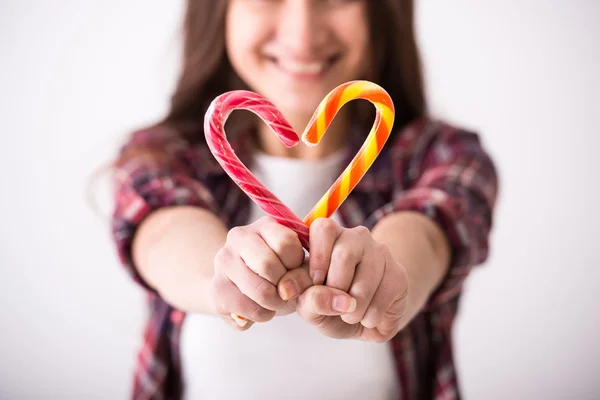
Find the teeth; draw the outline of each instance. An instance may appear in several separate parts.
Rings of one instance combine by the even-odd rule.
[[[279,65],[284,69],[292,73],[305,74],[316,74],[322,71],[325,66],[325,62],[320,62],[304,63],[289,61],[284,61],[280,60]]]

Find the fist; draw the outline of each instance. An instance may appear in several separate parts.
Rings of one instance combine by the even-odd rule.
[[[305,320],[327,336],[335,338],[352,338],[375,342],[382,342],[388,340],[398,332],[407,305],[408,279],[406,271],[402,265],[395,261],[388,247],[376,241],[366,227],[344,228],[331,219],[321,218],[312,223],[310,231],[310,269],[315,285],[307,289],[297,300],[297,312]]]
[[[233,228],[228,233],[225,245],[219,250],[214,259],[214,273],[211,288],[217,314],[231,326],[238,330],[246,330],[255,322],[267,322],[277,315],[285,315],[295,311],[297,297],[312,284],[307,268],[302,268],[304,260],[304,251],[296,232],[278,223],[270,217],[264,217],[249,225]],[[245,318],[247,322],[242,322],[232,317],[232,313]]]

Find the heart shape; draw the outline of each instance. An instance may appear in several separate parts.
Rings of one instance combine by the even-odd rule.
[[[309,227],[314,220],[321,217],[329,217],[336,211],[369,169],[381,151],[390,135],[395,116],[393,102],[388,93],[378,85],[368,81],[358,80],[345,83],[332,90],[321,102],[308,124],[302,136],[302,141],[309,146],[315,146],[319,143],[338,111],[351,100],[362,99],[370,101],[376,108],[376,118],[367,138],[351,162],[302,221],[271,192],[265,188],[238,158],[225,136],[224,125],[231,112],[237,109],[248,110],[260,117],[274,132],[286,147],[294,147],[299,141],[298,135],[280,112],[269,100],[254,92],[241,90],[227,92],[215,98],[205,114],[204,129],[207,143],[212,153],[226,172],[243,191],[269,215],[279,223],[290,228],[297,233],[303,246],[309,251]]]

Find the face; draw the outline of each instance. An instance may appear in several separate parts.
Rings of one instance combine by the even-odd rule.
[[[351,80],[362,78],[369,68],[369,30],[367,16],[367,0],[229,0],[226,22],[226,40],[227,52],[234,69],[250,88],[271,100],[289,118],[311,116],[320,102],[334,87]]]

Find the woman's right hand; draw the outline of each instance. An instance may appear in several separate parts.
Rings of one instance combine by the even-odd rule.
[[[228,233],[225,245],[217,253],[214,260],[214,274],[211,288],[217,314],[231,326],[238,330],[246,330],[255,322],[267,322],[277,315],[285,315],[295,311],[297,297],[313,284],[307,266],[303,266],[304,258],[304,251],[296,232],[278,223],[272,217],[264,217],[251,224],[231,229]],[[249,320],[244,324],[232,318],[232,313]]]

